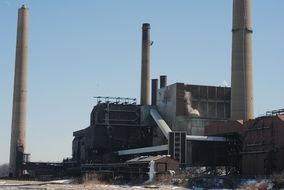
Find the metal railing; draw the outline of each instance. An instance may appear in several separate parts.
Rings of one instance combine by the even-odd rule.
[[[276,110],[268,111],[266,113],[266,116],[271,116],[280,115],[284,114],[284,109],[280,109]]]
[[[136,104],[136,98],[120,97],[112,97],[98,96],[93,97],[98,100],[97,101],[98,103],[105,102],[111,102],[119,104],[119,103],[128,104]]]

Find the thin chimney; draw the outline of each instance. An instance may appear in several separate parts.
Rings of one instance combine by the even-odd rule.
[[[157,104],[157,100],[158,88],[158,79],[152,79],[152,95],[151,99],[152,101],[152,105],[156,105]]]
[[[150,47],[151,43],[150,38],[150,24],[146,23],[144,23],[142,27],[142,53],[141,72],[141,92],[140,99],[141,97],[140,104],[143,105],[150,105]]]

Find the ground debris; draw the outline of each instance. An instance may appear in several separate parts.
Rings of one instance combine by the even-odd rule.
[[[243,180],[243,183],[242,181],[238,188],[240,189],[249,190],[272,190],[274,185],[273,184],[271,180],[267,179],[245,179],[247,180]]]
[[[284,188],[284,172],[280,174],[274,174],[271,178],[274,185],[274,188],[278,189],[283,188]]]

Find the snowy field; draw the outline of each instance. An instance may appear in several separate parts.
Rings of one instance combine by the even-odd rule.
[[[198,190],[208,189],[221,190],[237,189],[252,190],[265,190],[282,189],[284,190],[283,186],[279,188],[280,187],[275,187],[273,183],[269,180],[246,180],[242,181],[239,185],[234,188],[215,187],[217,184],[210,186],[212,187],[203,188],[199,186],[194,186],[190,188],[185,188],[176,186],[168,185],[148,185],[150,186],[143,185],[137,186],[121,185],[117,185],[97,184],[94,182],[90,182],[87,184],[72,184],[72,180],[60,180],[44,182],[45,181],[27,181],[5,180],[0,180],[0,190],[31,190],[35,189],[40,190],[94,190],[122,190],[126,189],[133,190],[147,190],[151,189],[168,190],[187,190],[191,189]]]
[[[33,190],[31,189],[45,190],[87,190],[91,189],[100,190],[122,190],[126,189],[133,190],[147,190],[152,189],[179,190],[186,190],[186,188],[177,187],[173,186],[140,186],[114,185],[92,184],[86,184],[88,185],[80,184],[68,184],[71,182],[68,180],[62,180],[45,182],[33,181],[25,181],[5,180],[0,180],[0,189],[9,190],[22,190],[26,189]]]

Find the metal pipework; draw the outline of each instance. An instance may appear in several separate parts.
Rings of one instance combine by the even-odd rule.
[[[250,0],[233,0],[233,18],[232,41],[232,57],[231,90],[231,120],[246,120],[254,118],[253,112],[253,79],[252,46],[252,33],[251,8],[251,4]]]
[[[152,79],[152,95],[151,99],[152,101],[152,105],[156,105],[157,104],[157,100],[158,88],[158,79]]]
[[[163,151],[168,151],[168,144],[164,145],[162,145],[156,146],[146,147],[134,149],[130,149],[117,151],[118,155],[122,156],[123,155],[139,154],[144,153],[158,152]]]
[[[207,141],[220,142],[224,142],[228,141],[228,139],[224,137],[210,136],[199,136],[187,135],[186,138],[187,140],[192,141]]]
[[[144,23],[142,27],[142,53],[141,72],[141,92],[140,99],[141,97],[140,104],[143,105],[150,105],[150,47],[151,43],[150,38],[150,24],[146,23]]]
[[[169,133],[173,131],[170,128],[160,115],[157,110],[153,109],[151,109],[150,112],[151,115],[158,126],[168,141],[169,137]]]
[[[10,155],[9,172],[11,177],[19,177],[21,174],[21,165],[26,145],[26,121],[27,99],[27,84],[28,50],[28,9],[23,5],[18,11],[17,39],[16,46],[15,68],[14,81],[13,103],[12,120],[11,138],[10,147]]]
[[[169,139],[169,133],[173,131],[170,128],[160,115],[157,110],[153,109],[151,109],[150,112],[151,115],[162,132],[168,141]],[[187,135],[186,138],[187,140],[194,141],[207,141],[224,142],[229,140],[224,137],[210,136],[199,136]]]
[[[160,78],[160,88],[166,87],[167,85],[167,76],[165,75],[161,75]]]

